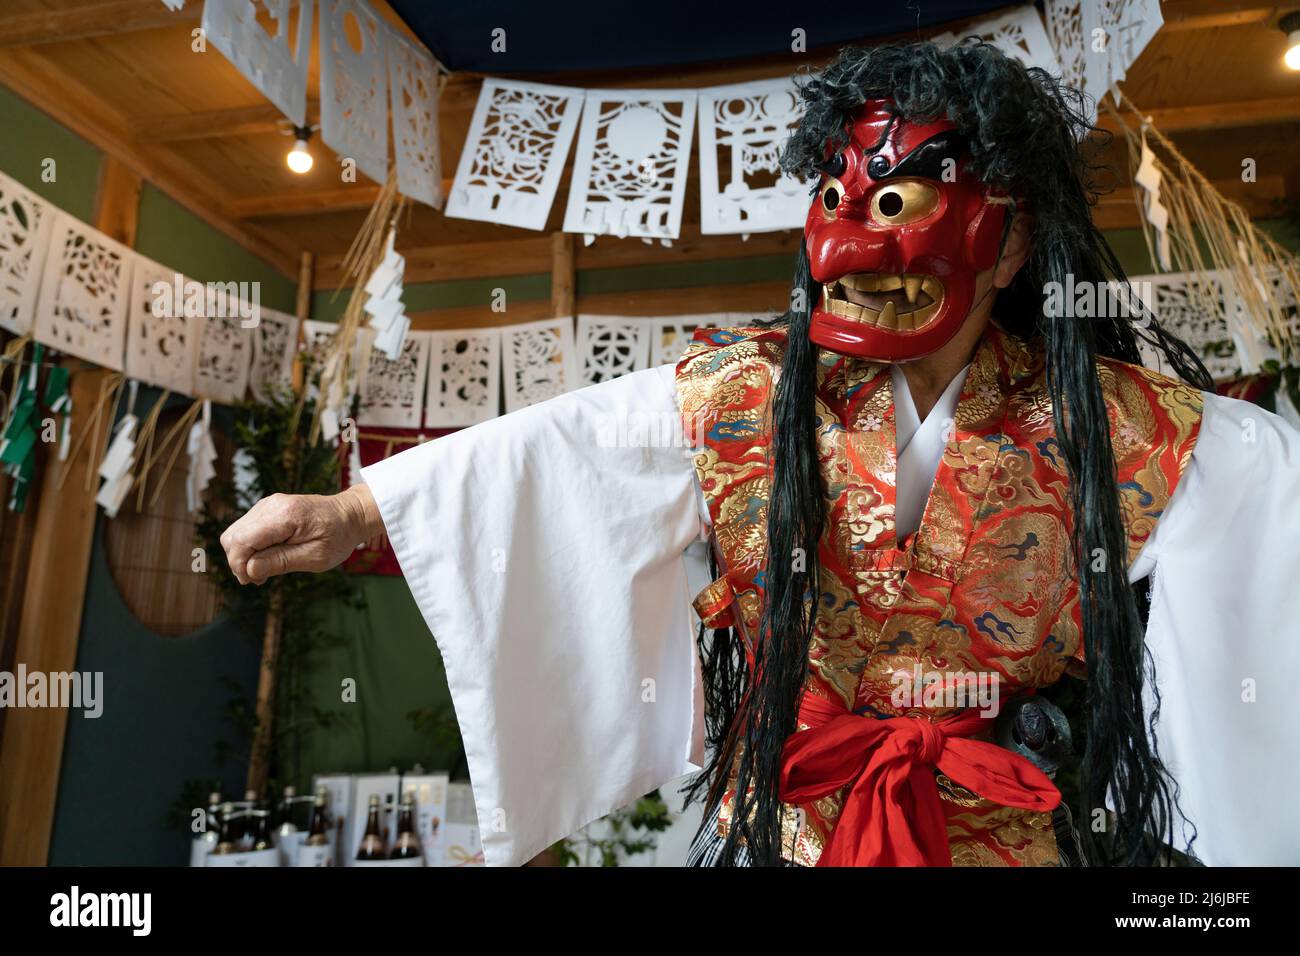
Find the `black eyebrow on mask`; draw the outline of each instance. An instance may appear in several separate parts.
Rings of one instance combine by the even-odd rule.
[[[954,129],[938,133],[921,143],[892,167],[878,173],[872,167],[872,161],[868,160],[868,175],[875,181],[905,177],[942,179],[945,161],[949,159],[956,160],[964,153],[965,141],[961,134]]]

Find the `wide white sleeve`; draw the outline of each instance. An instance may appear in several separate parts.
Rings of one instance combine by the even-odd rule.
[[[1296,795],[1300,790],[1300,697],[1295,690],[1300,658],[1300,434],[1286,422],[1252,404],[1207,393],[1201,430],[1189,465],[1150,541],[1129,574],[1134,580],[1154,569],[1147,643],[1154,659],[1161,704],[1156,734],[1159,751],[1179,785],[1181,810],[1197,830],[1193,853],[1209,865],[1300,865],[1300,818],[1296,812]]]
[[[363,470],[407,581],[442,654],[469,764],[486,863],[516,866],[589,822],[700,766],[703,751],[702,704],[684,552],[700,532],[695,476],[678,415],[672,367],[647,370],[568,394],[419,446]]]

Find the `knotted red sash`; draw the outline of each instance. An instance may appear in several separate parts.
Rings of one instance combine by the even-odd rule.
[[[792,734],[784,747],[779,798],[788,805],[809,803],[851,785],[838,820],[818,860],[818,866],[950,866],[952,861],[934,768],[958,784],[1000,805],[1049,812],[1060,803],[1060,793],[1048,777],[1028,760],[986,741],[968,739],[986,720],[974,709],[936,722],[910,717],[879,719],[859,716],[824,698],[806,694],[800,708],[800,722],[810,729]]]

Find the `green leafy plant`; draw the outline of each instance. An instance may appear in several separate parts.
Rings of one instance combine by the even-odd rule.
[[[563,866],[618,866],[630,857],[653,850],[657,844],[657,834],[667,829],[673,823],[668,808],[659,791],[655,790],[639,799],[634,804],[610,814],[573,835],[552,846],[550,850]]]
[[[261,587],[241,586],[225,562],[219,538],[227,526],[261,498],[274,493],[331,494],[339,490],[338,452],[331,445],[309,439],[315,405],[286,389],[273,390],[265,402],[244,404],[236,408],[233,433],[236,455],[246,463],[251,480],[245,484],[222,479],[213,482],[196,527],[196,538],[208,556],[208,570],[220,594],[224,611],[254,640],[262,642],[268,613],[279,615],[279,651],[276,661],[272,731],[269,742],[269,783],[303,783],[310,773],[300,759],[308,734],[338,727],[348,718],[313,705],[305,686],[305,674],[314,655],[346,643],[346,636],[330,633],[319,625],[315,609],[325,602],[340,601],[351,607],[363,607],[364,599],[349,575],[339,568],[319,574],[285,575]],[[223,762],[241,754],[248,760],[258,722],[254,703],[235,685],[226,716],[237,729],[241,744],[218,741],[218,759]]]

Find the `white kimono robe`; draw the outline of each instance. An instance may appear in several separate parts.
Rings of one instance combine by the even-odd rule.
[[[364,469],[403,572],[443,656],[468,759],[487,864],[516,866],[589,822],[702,765],[703,713],[691,599],[705,580],[688,583],[687,548],[703,531],[702,501],[678,417],[673,367],[664,365],[581,390],[425,444]],[[1156,742],[1180,786],[1180,806],[1199,831],[1193,851],[1208,864],[1300,864],[1300,824],[1293,796],[1300,791],[1300,714],[1293,687],[1300,657],[1300,433],[1255,405],[1207,394],[1201,431],[1191,462],[1152,538],[1130,571],[1132,581],[1155,572],[1147,642],[1154,656],[1162,702]],[[921,423],[901,375],[896,373],[900,531],[919,518],[943,448],[942,421],[953,416],[963,373]]]

